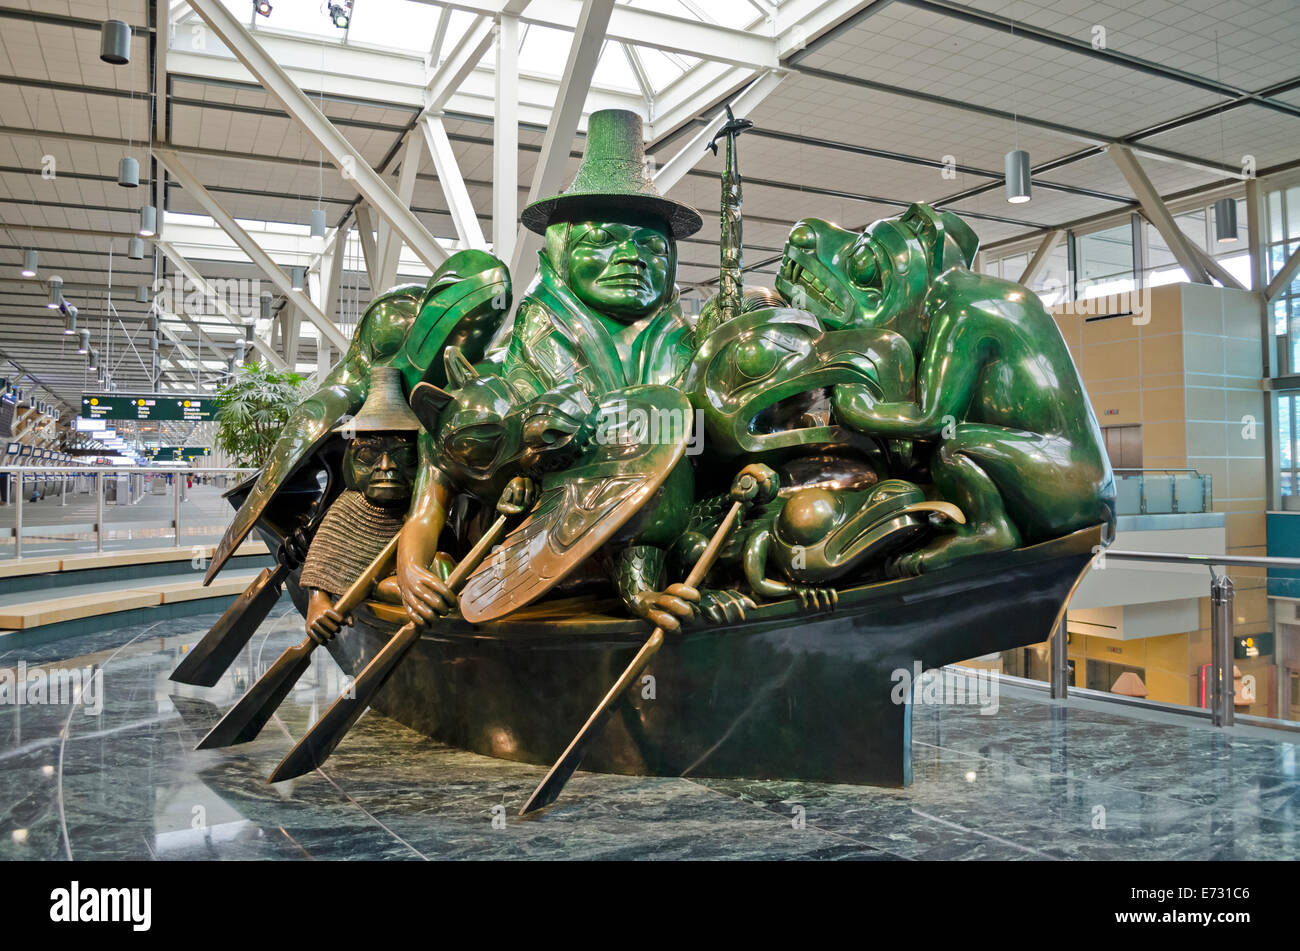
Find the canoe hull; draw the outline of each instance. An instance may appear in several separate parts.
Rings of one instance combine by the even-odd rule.
[[[921,578],[884,582],[845,591],[835,611],[805,615],[789,602],[761,607],[735,627],[699,629],[671,637],[645,672],[651,678],[630,689],[584,759],[584,769],[618,774],[783,779],[904,787],[911,781],[911,709],[902,673],[931,668],[1046,640],[1102,539],[1097,526],[1042,545],[978,559]],[[372,705],[379,711],[434,739],[481,754],[546,766],[555,760],[648,635],[647,626],[585,604],[589,612],[574,619],[572,603],[544,606],[489,624],[474,626],[453,618],[420,639]],[[331,654],[346,671],[356,673],[380,649],[401,619],[394,609],[371,605],[356,612],[355,624],[330,643]]]

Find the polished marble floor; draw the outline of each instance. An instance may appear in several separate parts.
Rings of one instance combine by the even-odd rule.
[[[991,717],[970,706],[918,706],[913,727],[915,784],[904,790],[793,782],[639,778],[578,773],[557,806],[527,821],[513,815],[545,770],[451,750],[373,713],[365,715],[322,771],[271,787],[263,779],[341,686],[341,676],[323,651],[258,741],[235,749],[195,752],[193,745],[247,686],[249,673],[301,637],[298,616],[277,608],[224,681],[212,690],[175,685],[167,679],[184,646],[193,644],[216,617],[196,617],[110,631],[0,655],[0,668],[80,669],[98,665],[101,681],[84,686],[79,703],[0,704],[0,859],[560,859],[1261,859],[1300,859],[1300,736],[1249,729],[1217,731],[1196,721],[1083,700],[1058,705],[1036,692],[1005,688]]]

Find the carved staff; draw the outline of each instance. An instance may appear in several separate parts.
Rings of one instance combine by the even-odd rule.
[[[651,635],[616,682],[612,686],[519,812],[522,816],[546,807],[556,801],[570,777],[580,764],[590,743],[599,733],[617,702],[636,680],[663,644],[666,632],[657,625]],[[752,475],[744,474],[737,481],[733,494],[743,496],[736,499],[684,582],[687,587],[698,588],[707,575],[746,504],[742,497],[755,491],[756,481]]]
[[[240,744],[254,740],[286,696],[310,665],[312,653],[323,642],[310,632],[302,642],[287,649],[226,715],[212,728],[195,749],[216,748]],[[374,560],[333,605],[333,609],[344,618],[368,597],[375,584],[388,573],[395,559],[400,533],[396,533]]]
[[[747,119],[735,119],[729,104],[726,108],[728,120],[707,147],[717,156],[718,151],[717,138],[726,137],[726,143],[723,174],[721,178],[720,247],[719,293],[717,298],[714,322],[697,330],[697,340],[702,341],[713,327],[727,322],[740,314],[743,294],[742,180],[739,171],[735,137],[752,127],[753,123]]]
[[[420,636],[422,628],[413,623],[408,623],[397,631],[355,679],[351,687],[341,695],[284,758],[269,777],[268,782],[275,783],[301,775],[321,765],[355,723]],[[458,591],[481,561],[505,535],[508,516],[502,513],[453,570],[446,583],[453,592]]]

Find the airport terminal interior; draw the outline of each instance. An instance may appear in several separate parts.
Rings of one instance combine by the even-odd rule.
[[[1300,860],[1300,5],[1283,0],[0,0],[0,860],[455,859]]]

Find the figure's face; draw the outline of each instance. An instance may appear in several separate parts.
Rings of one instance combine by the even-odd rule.
[[[795,307],[815,314],[828,328],[865,327],[898,330],[911,340],[908,318],[914,317],[927,288],[928,270],[925,248],[913,233],[891,218],[877,222],[858,235],[819,219],[808,218],[796,223],[787,240],[782,266],[776,280],[777,291]]]
[[[406,502],[410,498],[413,480],[418,462],[416,443],[413,433],[361,433],[350,441],[343,463],[344,480],[349,489],[362,492],[368,501],[378,505],[391,506]]]
[[[597,312],[623,322],[630,322],[650,314],[661,306],[672,283],[670,241],[665,229],[653,223],[634,224],[587,221],[573,224],[569,235],[567,268],[571,287],[582,302]]]

